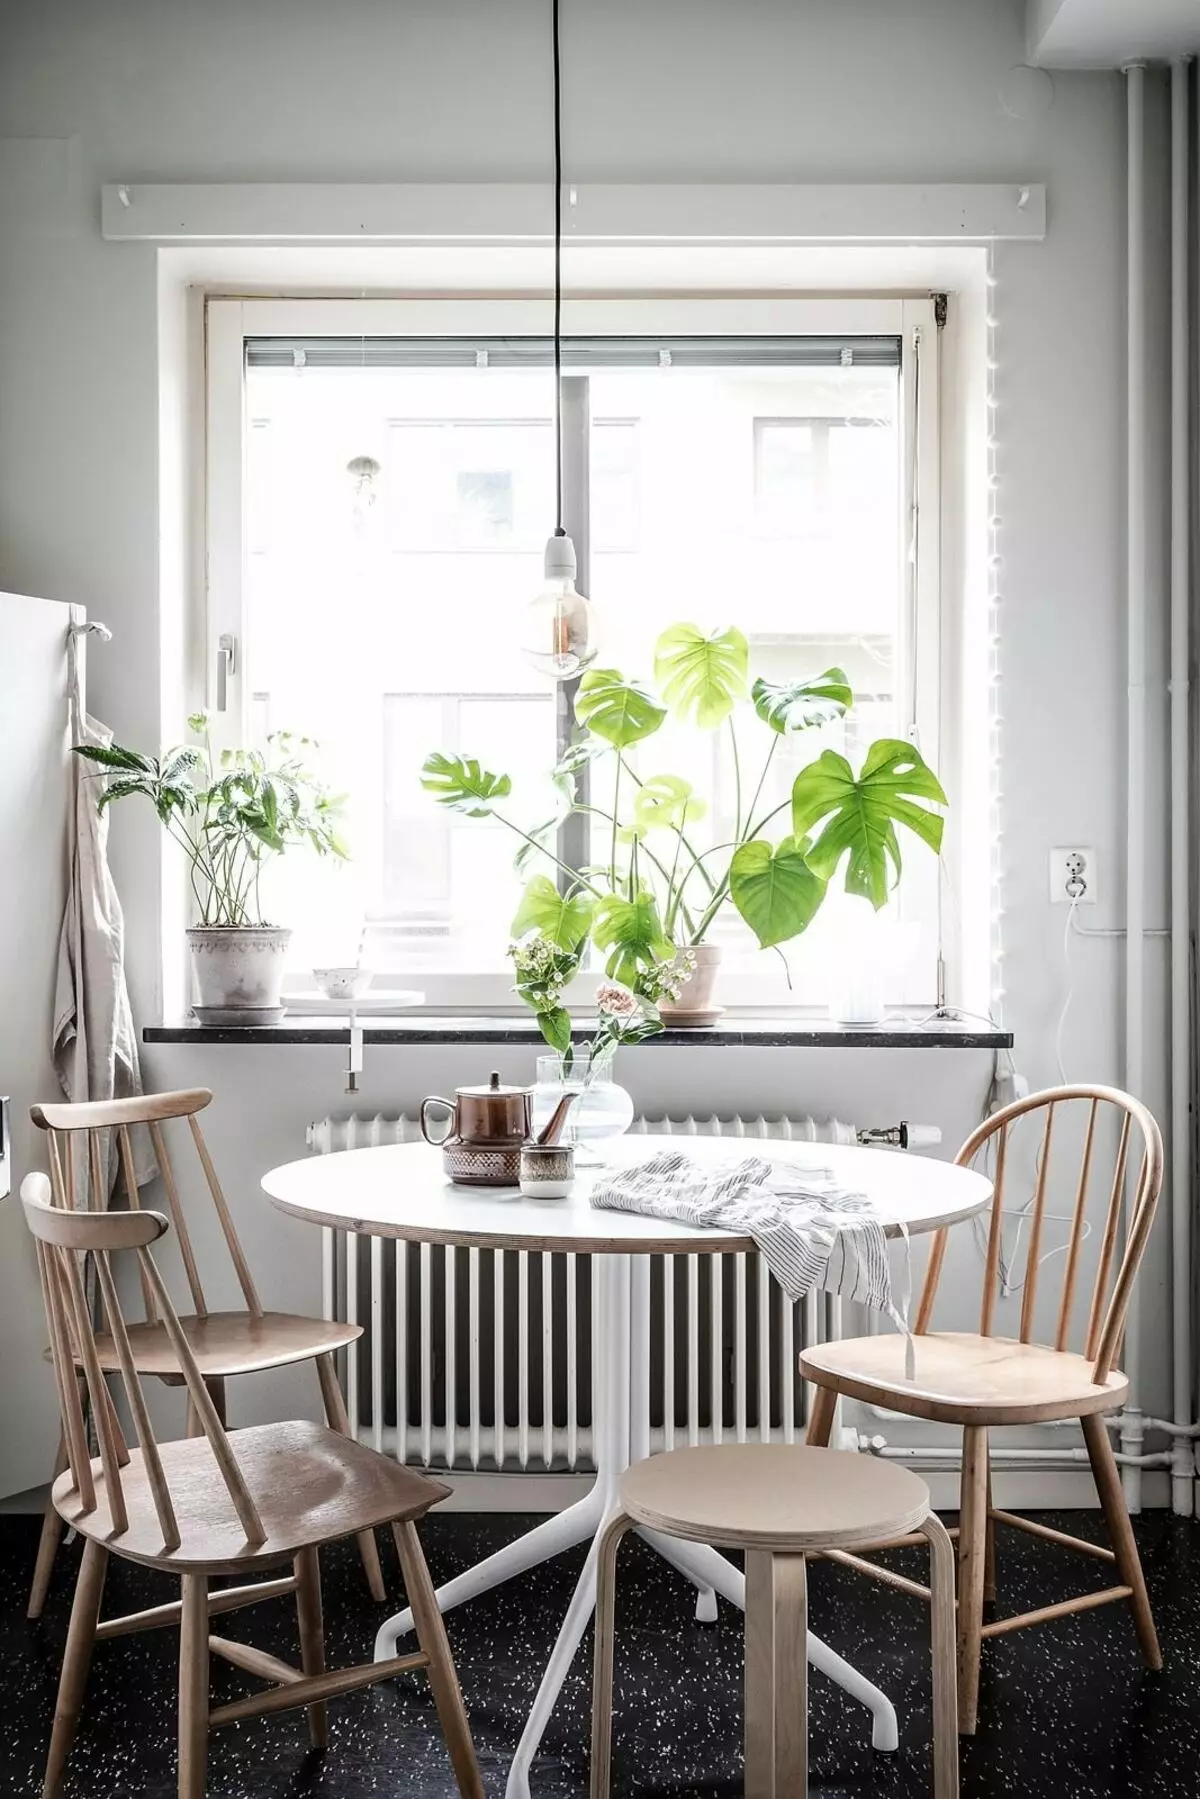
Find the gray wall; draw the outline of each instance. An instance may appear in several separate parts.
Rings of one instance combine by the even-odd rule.
[[[1103,892],[1095,923],[1119,924],[1123,832],[1122,353],[1123,92],[1119,75],[1056,75],[1054,107],[1031,124],[1007,117],[996,96],[1004,71],[1024,58],[1018,0],[608,0],[565,7],[569,173],[580,180],[1045,180],[1050,228],[1045,243],[1001,247],[997,255],[1004,541],[1006,1015],[1032,1083],[1054,1078],[1054,1027],[1062,1003],[1062,912],[1048,905],[1046,853],[1057,842],[1097,847]],[[305,0],[282,6],[234,0],[48,0],[34,8],[9,2],[0,54],[0,586],[82,601],[115,629],[114,645],[92,657],[92,704],[125,739],[153,741],[161,726],[155,252],[100,241],[97,191],[102,180],[541,180],[548,164],[547,9],[542,0],[350,0],[335,8]],[[945,1054],[713,1054],[646,1049],[627,1056],[624,1075],[644,1107],[835,1111],[850,1118],[929,1117],[957,1138],[978,1112],[987,1059]],[[148,1052],[151,1082],[207,1082],[218,1092],[215,1140],[272,1300],[314,1300],[315,1244],[255,1199],[257,1173],[303,1148],[303,1124],[342,1103],[339,1055],[314,1049]],[[1065,1041],[1068,1073],[1120,1078],[1120,949],[1111,941],[1075,945],[1075,997]],[[149,820],[114,818],[112,856],[129,915],[130,975],[142,1018],[154,1014],[158,979],[159,847]],[[403,1106],[478,1069],[475,1056],[392,1051],[371,1056],[364,1105]],[[1151,784],[1149,923],[1161,923],[1164,816],[1158,724],[1164,705],[1162,621],[1156,593],[1150,658]],[[1147,1280],[1147,1406],[1167,1403],[1165,1246],[1160,1238]],[[1162,964],[1150,946],[1151,1102],[1162,1097]],[[1150,75],[1152,128],[1161,132],[1159,76]]]

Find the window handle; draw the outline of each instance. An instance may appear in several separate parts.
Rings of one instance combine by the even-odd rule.
[[[236,672],[236,638],[230,634],[222,634],[218,639],[216,666],[216,709],[220,712],[227,711],[228,693],[228,677]]]

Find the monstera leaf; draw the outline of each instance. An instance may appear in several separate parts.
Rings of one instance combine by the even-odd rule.
[[[738,847],[731,861],[730,888],[733,903],[764,949],[789,941],[805,930],[822,905],[827,882],[813,871],[807,859],[808,841],[788,837],[774,849],[764,841],[755,839]]]
[[[627,679],[616,669],[599,669],[586,672],[581,679],[574,703],[575,715],[578,722],[619,750],[625,748],[657,732],[667,713],[645,689]]]
[[[663,930],[654,896],[644,888],[633,900],[614,894],[605,895],[596,905],[592,921],[592,938],[600,949],[611,951],[605,967],[609,977],[629,985],[633,983],[640,968],[656,960],[671,960],[676,948]]]
[[[671,626],[659,637],[655,654],[655,676],[671,709],[683,720],[691,719],[702,728],[716,728],[727,718],[734,705],[746,692],[748,673],[748,642],[735,627],[705,635],[694,625],[685,623]]]
[[[871,745],[857,778],[845,758],[828,750],[797,775],[792,794],[793,833],[798,837],[821,827],[806,858],[813,871],[828,881],[847,853],[846,891],[867,898],[878,911],[887,903],[891,876],[899,879],[902,859],[895,826],[903,825],[940,853],[944,821],[922,801],[944,806],[948,802],[939,782],[912,743],[883,738]]]
[[[842,669],[834,667],[809,681],[800,680],[782,684],[769,683],[760,678],[755,681],[751,695],[757,716],[782,735],[790,731],[821,726],[843,715],[853,703],[853,695]]]
[[[707,810],[706,802],[696,795],[690,783],[680,777],[661,773],[648,778],[637,791],[633,802],[634,834],[640,836],[651,830],[662,828],[681,829],[701,819]]]
[[[424,762],[421,773],[421,786],[443,806],[475,818],[490,816],[494,809],[494,801],[508,796],[511,791],[511,778],[507,775],[498,775],[484,769],[477,760],[434,752]]]
[[[591,924],[595,901],[584,892],[564,895],[547,875],[538,874],[528,883],[511,926],[512,935],[518,938],[532,930],[537,930],[559,948],[574,955],[586,937]]]

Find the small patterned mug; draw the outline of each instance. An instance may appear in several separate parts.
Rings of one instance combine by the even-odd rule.
[[[538,1199],[560,1199],[568,1196],[573,1188],[575,1169],[575,1152],[573,1146],[560,1144],[550,1145],[526,1144],[520,1150],[520,1191],[527,1197]]]

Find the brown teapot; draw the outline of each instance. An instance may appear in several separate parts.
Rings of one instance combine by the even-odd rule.
[[[521,1146],[531,1139],[533,1089],[503,1085],[498,1072],[492,1071],[487,1085],[458,1087],[453,1101],[431,1095],[420,1104],[420,1126],[427,1143],[441,1147],[446,1174],[457,1184],[511,1187],[519,1184]],[[538,1139],[542,1143],[556,1143],[574,1095],[566,1095]],[[439,1138],[430,1134],[429,1110],[442,1107],[447,1115],[447,1131]]]

